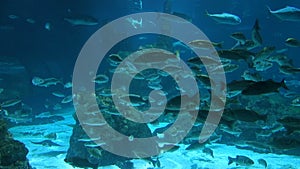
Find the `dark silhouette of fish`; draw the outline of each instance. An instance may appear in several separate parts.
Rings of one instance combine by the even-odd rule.
[[[250,85],[242,91],[242,94],[245,95],[258,95],[262,94],[278,92],[279,88],[282,87],[287,90],[288,90],[287,86],[285,84],[284,80],[280,81],[282,82],[275,82],[272,80],[268,80],[266,81],[262,81],[256,82]]]
[[[37,144],[50,147],[55,146],[62,146],[58,144],[53,142],[50,140],[42,140],[44,141],[37,142],[31,141],[31,143],[36,144]]]

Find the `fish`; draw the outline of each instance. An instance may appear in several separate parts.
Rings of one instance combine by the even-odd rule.
[[[13,99],[5,101],[0,104],[2,108],[4,108],[11,107],[16,105],[22,101],[21,99]]]
[[[272,62],[276,62],[279,66],[290,66],[292,67],[293,65],[292,60],[288,58],[285,54],[276,54],[278,55],[273,55],[268,58],[268,60]]]
[[[50,140],[44,140],[42,141],[37,142],[31,141],[30,140],[31,143],[41,145],[50,147],[55,146],[62,146],[58,144],[53,142]]]
[[[78,16],[72,15],[74,16],[69,16],[64,18],[65,21],[69,23],[73,26],[80,26],[78,25],[87,26],[91,26],[98,25],[99,23],[99,21],[95,18],[91,16],[85,15],[76,15]]]
[[[243,75],[241,77],[245,80],[249,80],[255,82],[262,81],[263,79],[261,75],[257,72],[251,72],[247,70],[245,71],[244,71]]]
[[[213,42],[206,40],[192,40],[194,41],[190,41],[189,44],[195,47],[200,48],[209,49],[213,49],[215,47],[222,48],[222,46],[224,42]]]
[[[0,88],[0,94],[5,90],[2,88]]]
[[[255,55],[255,54],[251,52],[244,49],[234,49],[228,50],[229,49],[225,50],[218,50],[217,53],[219,57],[232,60],[243,60],[247,61],[250,57]]]
[[[258,61],[254,62],[252,66],[254,67],[256,71],[265,71],[273,67],[273,63],[267,60],[262,60],[264,61]]]
[[[27,22],[31,24],[35,24],[37,22],[32,18],[27,18],[26,21]]]
[[[103,74],[98,74],[100,75],[97,75],[93,81],[94,82],[98,84],[103,84],[108,82],[109,80],[108,76],[107,76]]]
[[[275,50],[276,48],[273,46],[269,46],[265,47],[257,53],[256,54],[253,60],[254,64],[256,62],[261,62],[266,61]]]
[[[258,161],[257,159],[258,163],[266,168],[267,168],[267,164],[266,160],[262,159],[258,159]]]
[[[256,82],[252,84],[251,84],[242,91],[242,94],[245,95],[257,95],[271,93],[278,92],[280,91],[278,91],[280,87],[285,88],[283,89],[289,90],[285,83],[285,81],[283,80],[280,82],[273,82],[275,81],[268,79],[270,80]]]
[[[231,25],[237,25],[241,23],[241,20],[239,16],[233,14],[227,13],[215,14],[211,14],[207,12],[209,11],[206,11],[206,15],[208,16],[217,22],[217,23]]]
[[[38,77],[34,76],[36,77],[33,77],[32,81],[31,81],[33,85],[37,86],[45,82],[44,81],[42,78]]]
[[[214,154],[212,149],[206,147],[201,151],[204,153],[212,157],[213,158],[214,158]]]
[[[18,19],[19,17],[19,16],[12,14],[8,15],[8,18],[11,19]]]
[[[270,7],[267,6],[269,12],[276,17],[283,21],[300,21],[300,9],[296,8],[297,7],[287,6],[286,7],[276,10],[277,11],[272,11],[270,8]]]
[[[122,62],[123,61],[122,57],[118,54],[110,54],[108,58],[108,62],[116,66]]]
[[[254,164],[254,161],[248,157],[247,156],[237,155],[236,158],[231,158],[233,157],[228,156],[228,165],[232,164],[234,162],[237,164],[235,165],[246,166],[250,166]]]
[[[72,88],[73,85],[72,82],[68,82],[64,84],[64,88]]]
[[[186,146],[185,150],[194,150],[199,149],[204,147],[207,142],[208,144],[208,141],[204,143],[199,143],[199,141],[197,141],[191,144],[187,147]]]
[[[263,41],[259,31],[260,31],[260,28],[258,19],[256,19],[255,23],[252,29],[252,34],[251,32],[253,42],[258,45],[260,45],[258,46],[262,45]]]
[[[61,102],[62,103],[66,104],[67,103],[71,102],[73,99],[73,95],[67,95],[69,96],[64,97]]]
[[[300,41],[296,40],[298,39],[292,38],[287,38],[285,41],[285,45],[289,46],[290,47],[300,47]]]
[[[43,79],[36,77],[32,80],[32,83],[36,86],[42,87],[46,87],[53,86],[58,84],[62,84],[62,83],[59,79],[53,78],[49,78]]]
[[[60,98],[64,98],[65,96],[66,95],[60,92],[52,92],[51,94],[55,96]]]
[[[283,65],[279,67],[279,71],[282,73],[289,75],[294,75],[292,74],[300,73],[300,68],[298,68],[291,66],[287,65]]]

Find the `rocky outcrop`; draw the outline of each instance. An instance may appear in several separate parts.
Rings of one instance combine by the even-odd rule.
[[[7,129],[7,127],[5,121],[1,120],[0,121],[0,168],[3,169],[31,169],[31,167],[26,157],[28,153],[28,150],[23,143],[20,142],[13,139]]]
[[[80,125],[79,121],[75,117],[76,121],[76,125],[73,127],[73,131],[72,135],[70,139],[70,144],[65,161],[69,163],[74,166],[81,167],[87,167],[98,168],[98,166],[116,165],[120,167],[120,168],[124,168],[128,169],[133,168],[133,164],[129,160],[129,158],[119,156],[111,153],[105,150],[100,147],[86,147],[84,142],[77,140],[84,138],[88,138],[85,132]],[[135,137],[142,138],[151,137],[152,135],[150,130],[146,124],[139,123],[135,123],[127,120],[119,116],[110,116],[107,120],[111,127],[125,135],[134,135]],[[127,124],[128,129],[123,128]]]

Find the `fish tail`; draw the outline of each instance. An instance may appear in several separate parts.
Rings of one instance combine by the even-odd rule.
[[[285,79],[283,79],[280,83],[281,87],[282,87],[287,90],[289,90],[285,83]]]
[[[234,158],[233,158],[229,156],[228,157],[228,165],[232,164],[234,162]]]

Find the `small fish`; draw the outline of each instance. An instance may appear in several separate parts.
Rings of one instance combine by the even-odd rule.
[[[268,59],[273,52],[274,52],[276,48],[273,46],[269,46],[265,47],[257,53],[256,54],[253,60],[253,62],[262,62]]]
[[[71,88],[73,86],[72,83],[73,82],[68,82],[64,84],[64,88]]]
[[[74,26],[80,26],[78,25],[87,26],[93,26],[99,24],[98,20],[95,18],[91,16],[85,15],[73,15],[71,16],[65,17],[64,20]]]
[[[116,66],[122,62],[123,61],[122,57],[118,54],[110,54],[108,58],[108,61]]]
[[[300,47],[300,43],[297,39],[293,38],[287,38],[285,42],[286,45],[290,47]]]
[[[98,74],[100,75],[97,75],[93,81],[94,82],[98,84],[103,84],[108,82],[109,80],[109,79],[106,75],[102,74]]]
[[[195,47],[200,48],[209,49],[213,49],[215,47],[222,48],[223,42],[217,42],[219,43],[207,41],[208,40],[194,40],[190,42],[189,43],[189,44]]]
[[[31,141],[31,143],[36,144],[37,144],[50,147],[55,146],[62,146],[58,144],[53,142],[50,140],[42,140],[44,141],[37,142]]]
[[[197,141],[193,143],[188,146],[185,150],[194,150],[202,148],[205,146],[205,143],[200,143]]]
[[[261,75],[257,72],[251,72],[247,70],[246,70],[241,77],[245,80],[248,80],[256,82],[258,81],[262,81],[263,79]]]
[[[241,23],[241,20],[239,16],[228,13],[214,14],[209,14],[207,10],[206,12],[206,15],[210,17],[218,23],[222,24],[233,25],[237,25]]]
[[[102,154],[103,150],[102,149],[94,148],[87,148],[88,153],[93,157],[97,159],[101,159],[102,158]]]
[[[270,13],[278,18],[283,21],[300,21],[300,9],[299,9],[295,7],[287,6],[281,9],[274,11],[273,11],[267,6],[268,9]]]
[[[33,85],[37,86],[43,83],[44,83],[44,79],[43,79],[39,77],[33,77],[32,81],[31,81]]]
[[[258,163],[266,168],[267,168],[267,164],[266,160],[262,159],[258,159]]]
[[[252,66],[254,67],[256,71],[265,71],[271,68],[272,66],[273,68],[273,63],[269,61],[265,60],[263,61],[258,61],[254,62]]]
[[[69,96],[64,97],[62,101],[60,102],[65,104],[71,102],[73,100],[73,96],[71,95],[67,95]]]
[[[213,150],[209,148],[205,147],[202,151],[204,153],[211,156],[213,159],[214,157]]]
[[[58,84],[62,84],[63,83],[59,80],[55,78],[48,78],[44,79],[40,79],[36,80],[39,82],[35,84],[34,85],[42,87],[46,87],[53,86]],[[36,82],[35,80],[37,79],[33,79],[32,81]]]
[[[266,80],[268,81],[262,81],[256,82],[252,84],[251,84],[241,92],[243,93],[241,94],[246,95],[257,95],[269,93],[278,92],[279,88],[281,87],[287,90],[289,90],[286,85],[283,79],[281,82],[275,82],[271,80]]]
[[[64,98],[65,96],[66,95],[60,92],[52,92],[51,94],[55,96],[60,98]]]
[[[237,155],[236,158],[233,158],[228,156],[228,165],[232,164],[234,161],[236,164],[237,165],[246,166],[250,166],[254,164],[254,161],[248,157],[240,155]]]
[[[292,74],[300,73],[300,68],[296,68],[292,66],[287,65],[283,65],[279,67],[279,71],[282,73],[289,75],[294,75]]]
[[[27,22],[31,24],[33,24],[37,22],[35,20],[31,18],[27,18],[26,21]]]
[[[2,88],[0,88],[0,94],[5,90]]]
[[[11,14],[12,15],[8,15],[8,18],[11,19],[18,19],[19,17],[19,16]]]
[[[21,102],[23,100],[17,99],[13,99],[5,101],[0,104],[2,108],[5,108],[14,106]]]

